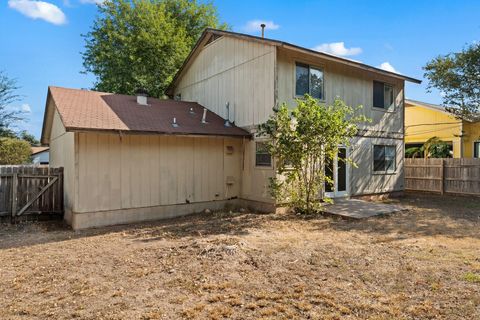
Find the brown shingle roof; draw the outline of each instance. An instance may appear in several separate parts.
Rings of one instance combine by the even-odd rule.
[[[38,153],[42,153],[41,152],[49,150],[49,147],[31,147],[31,154],[34,155]]]
[[[224,119],[212,112],[207,111],[207,124],[202,124],[201,121],[204,108],[197,103],[184,101],[164,100],[148,98],[148,106],[138,105],[135,96],[123,95],[84,90],[72,89],[50,86],[49,94],[53,100],[67,131],[97,130],[116,131],[123,131],[141,133],[202,135],[237,136],[249,136],[248,132],[235,126],[229,127],[224,126]],[[172,123],[175,116],[178,127],[173,127]],[[190,114],[190,108],[193,108],[194,114]]]

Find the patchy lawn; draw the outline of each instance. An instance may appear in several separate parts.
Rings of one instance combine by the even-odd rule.
[[[358,221],[349,221],[317,216],[306,217],[291,215],[258,215],[246,213],[216,213],[191,216],[160,222],[73,232],[56,223],[30,223],[17,226],[0,225],[0,319],[142,319],[205,318],[366,319],[480,319],[480,199],[418,195],[409,195],[399,202],[409,207],[409,211],[390,216]]]

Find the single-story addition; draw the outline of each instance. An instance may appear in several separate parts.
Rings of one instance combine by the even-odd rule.
[[[55,87],[49,87],[41,142],[50,146],[50,165],[54,167],[64,167],[65,220],[75,229],[165,218],[201,211],[205,209],[220,209],[229,203],[235,205],[240,193],[243,147],[244,141],[250,137],[249,133],[193,102],[166,100]]]

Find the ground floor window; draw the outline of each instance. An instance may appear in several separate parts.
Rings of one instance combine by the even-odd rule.
[[[480,158],[480,141],[476,141],[475,143],[474,141],[474,158]]]
[[[379,173],[390,173],[395,172],[396,168],[396,150],[395,146],[385,145],[374,145],[373,155],[373,168],[374,172]]]
[[[256,142],[256,152],[255,165],[261,167],[271,167],[272,163],[272,158],[269,152],[268,151],[266,143],[262,142]]]

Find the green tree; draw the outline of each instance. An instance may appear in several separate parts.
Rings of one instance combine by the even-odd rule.
[[[469,46],[459,52],[437,57],[426,64],[424,68],[425,72],[425,76],[429,81],[429,90],[436,88],[443,94],[443,102],[447,110],[461,118],[469,118],[476,115],[479,111],[480,105],[480,42]]]
[[[443,141],[439,137],[434,136],[426,141],[422,146],[418,147],[412,147],[405,150],[405,156],[409,158],[415,158],[423,156],[425,159],[430,158],[446,158],[451,157],[451,148],[449,144]]]
[[[24,130],[20,132],[19,137],[21,140],[25,140],[26,141],[32,146],[38,146],[40,145],[40,141],[36,139],[34,135],[27,132],[27,131]]]
[[[19,100],[20,96],[15,92],[18,88],[15,80],[8,77],[4,72],[0,71],[0,136],[11,137],[15,135],[13,131],[10,128],[14,123],[22,119],[22,113],[18,110],[14,110],[10,108],[13,103]]]
[[[134,94],[136,90],[141,88],[147,90],[150,96],[159,97],[163,95],[166,88],[194,45],[199,36],[206,27],[223,28],[228,26],[219,23],[217,11],[212,4],[201,4],[193,0],[106,0],[102,5],[98,6],[99,14],[89,32],[83,36],[85,40],[85,50],[82,54],[85,73],[93,73],[96,77],[95,90],[126,94]]]
[[[14,138],[0,138],[0,165],[8,165],[25,164],[30,162],[31,150],[31,146],[27,141]]]
[[[340,99],[336,99],[332,105],[323,104],[306,94],[304,99],[296,99],[297,107],[291,111],[286,104],[282,104],[266,122],[260,126],[258,135],[267,138],[267,146],[276,163],[277,176],[271,179],[270,184],[273,197],[280,203],[290,203],[297,211],[306,213],[318,211],[322,205],[319,198],[325,182],[332,184],[331,180],[323,170],[325,162],[332,161],[338,153],[338,145],[349,146],[351,140],[358,131],[357,124],[368,120],[362,115],[358,115],[355,109],[348,106]],[[349,159],[345,159],[350,163],[355,164]]]

